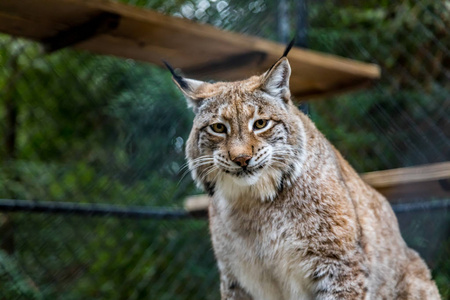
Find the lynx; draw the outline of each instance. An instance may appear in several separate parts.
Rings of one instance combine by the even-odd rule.
[[[186,153],[191,173],[196,183],[210,194],[209,216],[211,236],[220,274],[221,299],[286,300],[313,299],[440,299],[436,285],[431,279],[429,270],[418,254],[407,246],[401,236],[396,217],[386,199],[369,185],[365,183],[343,157],[318,130],[309,118],[297,109],[291,99],[289,84],[291,70],[287,57],[287,52],[265,73],[242,81],[209,83],[181,77],[168,65],[176,84],[186,97],[195,114],[192,131],[187,142]]]

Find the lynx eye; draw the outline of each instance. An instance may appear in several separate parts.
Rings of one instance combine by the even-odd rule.
[[[224,124],[220,123],[216,123],[209,126],[211,127],[211,128],[214,132],[219,133],[226,133],[226,126]]]
[[[255,120],[254,127],[256,129],[261,129],[267,126],[268,122],[267,120],[260,119],[256,121]]]

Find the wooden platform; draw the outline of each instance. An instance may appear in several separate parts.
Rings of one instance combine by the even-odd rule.
[[[118,56],[148,62],[162,66],[161,59],[167,59],[175,68],[181,68],[186,76],[219,80],[236,80],[262,73],[282,55],[285,46],[267,40],[219,30],[211,26],[198,24],[184,19],[167,16],[159,13],[105,0],[0,0],[0,32],[37,41],[43,43],[47,51],[51,52],[66,47],[73,47],[95,53]],[[294,48],[288,56],[292,66],[291,89],[297,99],[311,98],[346,91],[364,86],[380,76],[380,70],[378,66],[311,51]]]
[[[361,174],[361,177],[381,193],[392,203],[408,202],[413,198],[450,198],[450,162],[439,163],[412,167],[370,172]],[[207,215],[207,209],[210,199],[207,195],[197,195],[189,197],[185,200],[185,209],[196,215],[203,217]]]
[[[375,188],[381,193],[385,195],[392,203],[397,203],[409,198],[430,198],[434,197],[439,198],[450,197],[450,162],[438,163],[411,167],[385,170],[366,173],[360,175],[364,180]]]

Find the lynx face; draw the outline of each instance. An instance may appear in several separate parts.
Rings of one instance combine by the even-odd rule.
[[[193,128],[187,144],[187,156],[191,172],[196,182],[212,193],[218,191],[228,198],[238,198],[242,196],[249,196],[263,200],[272,200],[280,189],[300,173],[304,140],[302,123],[298,119],[292,120],[294,115],[288,87],[290,68],[286,58],[281,58],[272,69],[260,76],[254,76],[244,81],[212,84],[183,78],[181,82],[175,79],[180,88],[185,94],[196,115]]]

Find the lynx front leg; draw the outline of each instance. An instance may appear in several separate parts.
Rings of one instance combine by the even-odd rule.
[[[342,262],[341,261],[330,265],[323,265],[316,269],[313,275],[313,279],[316,283],[315,296],[317,300],[353,300],[366,299],[368,290],[367,287],[369,273],[362,263],[355,261],[348,261]]]
[[[221,300],[253,300],[253,298],[242,288],[234,277],[229,275],[223,274],[221,274],[220,291],[221,289]]]

